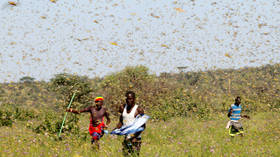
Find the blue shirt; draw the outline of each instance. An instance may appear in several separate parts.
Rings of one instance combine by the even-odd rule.
[[[241,113],[242,107],[241,109],[241,104],[238,106],[234,104],[232,104],[231,107],[232,111],[233,109],[231,116],[230,115],[230,120],[239,120],[241,117]],[[230,112],[230,109],[229,110]]]

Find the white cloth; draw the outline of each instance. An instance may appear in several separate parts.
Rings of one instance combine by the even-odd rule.
[[[138,115],[135,119],[135,120],[132,124],[127,126],[123,126],[119,129],[116,129],[111,132],[111,134],[122,135],[126,135],[133,134],[137,132],[143,131],[145,128],[143,126],[147,121],[150,117],[149,116],[144,114],[145,115]]]

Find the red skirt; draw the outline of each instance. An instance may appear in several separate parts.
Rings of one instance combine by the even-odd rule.
[[[102,137],[105,126],[105,124],[106,123],[102,122],[97,126],[94,127],[92,124],[92,122],[90,122],[89,128],[89,132],[92,137],[94,140],[98,140]]]

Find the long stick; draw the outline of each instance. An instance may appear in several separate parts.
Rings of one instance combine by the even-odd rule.
[[[60,130],[58,135],[59,137],[60,139],[60,137],[64,123],[66,119],[68,111],[67,113],[66,111],[66,113],[63,120]],[[74,93],[68,106],[67,109],[69,109],[72,103],[76,93]]]

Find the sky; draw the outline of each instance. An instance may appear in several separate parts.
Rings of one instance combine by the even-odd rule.
[[[229,68],[254,67],[269,64],[280,63],[280,0],[237,0],[233,1],[225,0],[179,0],[175,1],[167,0],[62,0],[0,0],[0,82],[7,82],[16,81],[25,76],[30,76],[38,80],[43,80],[47,81],[56,74],[63,73],[68,73],[88,76],[89,78],[106,76],[122,70],[127,66],[143,65],[149,68],[149,73],[158,75],[163,72],[179,73],[178,67],[187,67],[185,71],[211,70],[223,68]],[[8,4],[13,1],[17,6]]]

